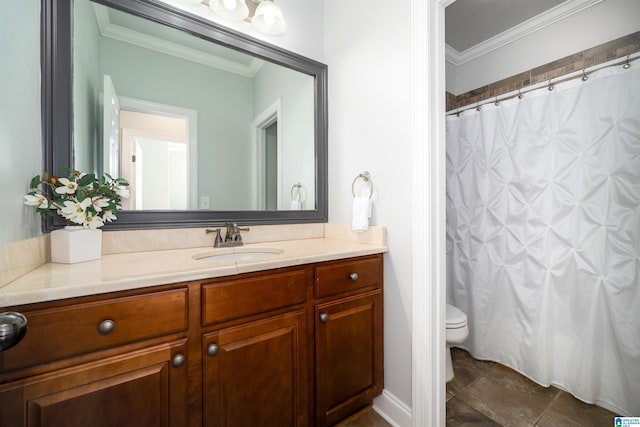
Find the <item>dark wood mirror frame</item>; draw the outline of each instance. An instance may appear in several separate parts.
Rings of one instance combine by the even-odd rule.
[[[182,30],[201,38],[244,52],[315,77],[315,130],[316,210],[297,211],[120,211],[117,221],[105,225],[104,230],[196,227],[205,227],[230,222],[247,225],[328,222],[328,203],[327,78],[327,66],[323,64],[232,30],[197,16],[175,9],[168,5],[150,0],[92,0],[98,3],[140,16],[165,25]],[[72,103],[73,71],[73,0],[41,0],[42,125],[45,170],[58,175],[62,173],[62,169],[74,164],[73,147],[73,107]],[[47,232],[65,225],[64,220],[58,216],[43,220],[43,231]]]

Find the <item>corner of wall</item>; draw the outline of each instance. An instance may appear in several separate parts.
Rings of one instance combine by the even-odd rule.
[[[19,241],[0,246],[0,287],[5,285],[23,275],[46,263],[50,258],[50,253],[49,234],[33,238]]]

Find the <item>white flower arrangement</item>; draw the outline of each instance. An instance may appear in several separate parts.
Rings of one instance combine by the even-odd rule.
[[[112,177],[105,173],[103,177],[98,179],[95,174],[87,174],[74,170],[66,169],[67,177],[50,176],[46,171],[41,178],[38,174],[31,180],[28,194],[24,196],[26,206],[35,206],[37,211],[44,217],[54,216],[54,212],[66,219],[68,225],[78,225],[86,228],[95,229],[117,219],[117,214],[122,208],[120,199],[129,197],[128,183],[125,179]]]

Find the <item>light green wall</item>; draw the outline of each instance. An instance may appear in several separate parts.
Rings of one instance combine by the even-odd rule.
[[[314,98],[315,90],[313,77],[270,63],[265,63],[254,78],[254,108],[256,116],[265,110],[279,98],[282,98],[282,127],[283,177],[281,190],[283,195],[281,209],[288,209],[290,205],[291,186],[300,182],[306,190],[306,198],[303,209],[313,209],[315,205],[314,193],[315,185],[315,169],[310,165],[315,165],[314,140],[315,136],[314,127]]]
[[[40,86],[40,0],[0,0],[0,181],[3,185],[2,206],[0,214],[0,245],[41,235],[40,216],[35,213],[36,209],[23,205],[23,195],[27,192],[29,180],[35,175],[42,173],[41,107]]]
[[[100,34],[98,30],[93,5],[89,2],[78,1],[74,3],[74,32],[83,36],[74,38],[74,68],[73,91],[74,117],[74,167],[83,172],[95,172],[98,164],[100,151],[98,145],[102,138],[100,125],[102,114],[99,95],[102,90],[102,77],[100,73],[100,59],[99,52]]]
[[[102,73],[111,75],[116,90],[120,96],[130,97],[197,110],[198,114],[198,171],[199,195],[209,195],[211,202],[211,208],[216,210],[251,209],[250,175],[249,171],[250,125],[253,118],[253,99],[251,79],[111,39],[102,38]]]

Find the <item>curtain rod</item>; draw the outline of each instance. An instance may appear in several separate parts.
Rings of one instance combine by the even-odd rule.
[[[580,71],[570,73],[565,75],[550,79],[544,83],[537,83],[528,87],[525,89],[521,89],[497,96],[490,100],[486,100],[460,108],[446,112],[446,116],[459,115],[466,111],[476,109],[478,112],[484,105],[493,104],[497,106],[500,102],[518,97],[519,99],[523,98],[525,94],[546,87],[551,91],[556,85],[580,78],[584,81],[588,81],[588,76],[593,73],[600,70],[621,65],[626,69],[630,67],[632,62],[640,58],[640,51],[632,54],[627,55],[625,59],[621,60],[620,58],[590,67],[585,68]]]

